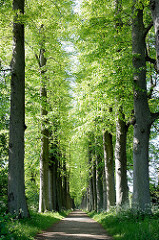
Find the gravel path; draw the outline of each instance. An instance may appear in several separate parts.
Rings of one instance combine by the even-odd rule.
[[[78,210],[78,211],[71,212],[68,216],[59,222],[60,223],[55,224],[45,232],[38,234],[35,240],[86,240],[99,240],[104,239],[109,240],[113,240],[113,238],[107,235],[107,234],[103,227],[92,219],[88,217],[86,213],[83,212]]]

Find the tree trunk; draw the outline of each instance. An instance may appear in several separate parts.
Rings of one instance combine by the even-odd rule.
[[[40,187],[39,206],[39,212],[43,212],[49,209],[49,188],[48,183],[49,165],[49,133],[47,127],[46,129],[47,121],[42,119],[42,128],[41,135],[42,133],[41,142],[41,146],[40,165]],[[43,98],[47,98],[46,90],[45,86],[41,91],[41,95]],[[43,118],[47,116],[47,112],[46,110],[42,108],[42,118]]]
[[[60,160],[59,158],[58,163],[57,176],[56,183],[57,189],[56,187],[57,195],[57,205],[58,211],[61,211],[63,206],[62,199],[62,185],[61,170],[61,165]]]
[[[97,212],[101,212],[103,209],[103,185],[102,178],[103,174],[102,161],[101,157],[97,154],[96,157],[96,181],[97,197]]]
[[[88,211],[92,211],[93,209],[94,204],[93,199],[93,188],[92,183],[92,179],[90,176],[89,180],[89,184],[87,192],[88,192]]]
[[[96,181],[96,163],[95,159],[92,158],[92,179],[93,193],[93,210],[97,211],[97,196]]]
[[[128,128],[125,122],[125,117],[120,108],[120,114],[119,112],[118,118],[116,124],[116,140],[115,153],[115,157],[116,177],[116,205],[123,206],[128,206],[129,202],[128,197],[128,193],[127,174],[127,167],[126,148],[126,140],[127,132]]]
[[[81,208],[84,210],[88,211],[88,194],[87,191],[83,197],[82,196],[82,201],[80,207]]]
[[[89,167],[90,165],[89,174],[89,179],[88,194],[88,211],[92,211],[94,206],[93,191],[93,187],[92,172],[92,165],[91,167],[92,161],[92,154],[90,149],[88,149]]]
[[[111,206],[115,206],[115,191],[114,174],[114,168],[113,151],[112,136],[108,131],[104,131],[103,136],[104,155],[104,160],[105,168],[106,178],[107,196],[107,210],[109,210]]]
[[[118,118],[116,122],[116,137],[115,156],[116,176],[116,204],[120,206],[128,205],[128,194],[127,175],[127,171],[126,146],[126,139],[128,127],[126,126],[124,112],[123,114],[122,106],[120,106],[118,112]],[[122,0],[115,0],[115,11],[117,38],[119,33],[119,39],[120,37],[120,29],[122,28],[123,24],[121,16],[122,14]],[[123,85],[122,71],[122,67],[118,69],[119,78],[118,83],[119,85]],[[125,94],[124,93],[120,88],[120,92],[117,97],[117,101],[119,101],[123,98]],[[122,48],[121,46],[118,50],[118,54],[121,52]],[[121,55],[122,57],[122,52]]]
[[[49,202],[49,206],[48,210],[51,211],[54,209],[53,206],[53,167],[51,166],[49,166],[48,173],[48,194]]]
[[[20,23],[17,19],[19,14],[24,14],[24,0],[13,0],[13,10],[18,12],[14,18],[13,29],[13,49],[12,64],[11,87],[11,98],[10,121],[9,156],[9,163],[8,186],[8,209],[11,214],[15,214],[21,217],[28,217],[29,215],[25,195],[24,170],[24,142],[25,120],[25,61],[24,38],[24,24]]]
[[[41,92],[41,98],[42,102],[41,113],[42,120],[41,127],[41,146],[40,165],[40,187],[39,206],[39,212],[43,212],[47,210],[49,210],[49,184],[48,180],[49,170],[49,132],[47,126],[48,121],[47,118],[48,111],[47,110],[47,93],[46,86],[45,71],[43,71],[43,67],[46,65],[46,58],[45,60],[44,54],[45,50],[42,48],[40,49],[39,64],[41,75],[41,85],[42,83]]]
[[[146,77],[146,53],[145,34],[145,30],[143,22],[143,10],[139,9],[135,9],[135,6],[133,10],[133,14],[132,37],[133,64],[134,70],[134,110],[135,118],[136,122],[134,126],[134,136],[133,159],[134,164],[133,187],[133,208],[144,211],[149,211],[150,205],[149,179],[148,159],[149,139],[151,121],[151,116],[148,104],[147,96]],[[136,2],[134,0],[134,5]]]
[[[153,22],[155,30],[156,50],[156,62],[157,72],[159,72],[159,0],[151,0],[150,3],[151,10]]]
[[[106,178],[106,174],[105,170],[106,170],[104,165],[103,174],[103,210],[105,210],[106,212],[107,208],[107,193]]]
[[[68,209],[70,204],[69,201],[70,201],[69,197],[69,193],[67,191],[67,186],[68,186],[67,182],[67,178],[66,163],[64,158],[63,163],[63,173],[64,171],[63,178],[63,193],[62,191],[63,197],[63,207],[67,209],[67,207]]]
[[[52,177],[53,189],[52,188],[53,192],[53,210],[57,211],[58,210],[57,201],[57,176],[58,163],[57,154],[57,145],[55,144],[52,145],[53,154],[51,156],[52,172],[53,171]]]

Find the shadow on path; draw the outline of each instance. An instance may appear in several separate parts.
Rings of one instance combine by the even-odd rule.
[[[35,240],[64,240],[68,239],[71,240],[99,240],[103,239],[108,240],[113,240],[113,238],[107,235],[107,234],[103,227],[92,219],[88,217],[86,213],[83,212],[78,210],[71,213],[65,218],[58,223],[54,225],[45,232],[41,233],[36,236]]]

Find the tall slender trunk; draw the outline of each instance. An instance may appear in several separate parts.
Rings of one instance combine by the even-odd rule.
[[[126,140],[127,132],[128,128],[125,121],[125,115],[124,115],[122,106],[120,106],[118,112],[118,117],[116,123],[116,138],[115,153],[115,157],[116,177],[116,204],[120,206],[128,205],[128,193],[127,176],[126,167],[127,169],[126,163],[127,165],[126,152]],[[122,30],[123,23],[122,20],[122,0],[115,0],[115,26],[117,34],[117,39],[119,35],[119,39],[120,37],[120,33]],[[123,85],[123,80],[124,82],[122,71],[122,67],[119,67],[117,72],[118,74],[118,85],[121,86]],[[121,88],[120,91],[117,97],[117,101],[121,102],[121,99],[124,98],[125,93]],[[118,50],[118,54],[119,54],[121,58],[122,54],[122,46],[120,46]]]
[[[18,15],[24,14],[24,0],[13,0],[13,10],[16,12],[14,17],[13,30],[13,49],[12,64],[11,87],[11,103],[10,116],[9,155],[9,163],[8,186],[8,209],[11,214],[15,214],[21,217],[28,217],[29,215],[25,195],[24,170],[24,142],[25,120],[25,61],[24,38],[24,24],[20,23],[18,19]]]
[[[63,207],[67,209],[71,209],[73,206],[73,200],[71,198],[69,190],[69,183],[68,178],[69,180],[68,174],[69,176],[66,165],[66,161],[64,158],[63,165],[63,169],[64,173],[63,180]]]
[[[97,197],[97,212],[99,212],[103,210],[103,185],[102,178],[103,174],[102,159],[99,154],[96,154],[96,181]]]
[[[103,210],[107,210],[107,191],[106,180],[106,176],[105,167],[104,165],[103,174]]]
[[[106,178],[107,196],[107,209],[109,210],[111,206],[115,206],[115,190],[114,173],[114,166],[113,151],[112,136],[108,131],[104,131],[103,136],[104,155],[104,160],[105,168]]]
[[[89,171],[89,180],[88,191],[87,189],[88,193],[88,211],[92,211],[94,206],[93,190],[93,186],[92,175],[92,165],[91,167],[92,161],[92,154],[90,148],[88,150],[88,159],[90,168]]]
[[[134,6],[133,10],[132,38],[133,63],[134,71],[134,110],[135,118],[136,122],[134,126],[134,136],[133,159],[134,164],[133,187],[133,208],[144,211],[149,211],[150,205],[149,178],[148,158],[149,140],[151,121],[151,116],[148,104],[147,96],[146,77],[146,53],[145,34],[145,30],[143,20],[143,9],[136,9]],[[134,4],[137,2],[134,0]]]
[[[41,133],[41,146],[40,165],[40,187],[39,206],[39,212],[43,212],[49,209],[49,188],[48,183],[49,165],[49,133],[47,127],[47,120],[44,118],[47,116],[47,112],[45,108],[46,108],[45,103],[46,105],[47,94],[45,86],[43,86],[41,90],[41,95],[43,99],[45,102],[43,107],[42,108],[42,114],[41,112],[42,117],[42,121],[41,128],[42,128]]]
[[[83,195],[80,207],[83,209],[88,211],[88,192],[86,192],[84,196]]]
[[[54,209],[53,202],[53,196],[54,198],[53,193],[53,168],[49,163],[48,176],[48,194],[49,202],[49,206],[48,210],[51,211]]]
[[[94,158],[92,158],[92,179],[93,193],[93,210],[97,211],[97,196],[96,181],[96,162]]]
[[[58,166],[57,151],[57,145],[55,144],[52,145],[53,154],[51,156],[52,172],[53,172],[52,177],[52,183],[53,183],[52,187],[53,189],[52,188],[53,194],[53,210],[57,211],[58,210],[57,197],[57,172]]]
[[[128,193],[127,174],[127,166],[126,147],[126,142],[127,132],[128,128],[125,121],[125,117],[122,111],[122,109],[120,109],[120,113],[118,116],[118,118],[116,124],[116,140],[115,153],[115,157],[116,177],[116,204],[120,206],[128,206],[129,202],[128,197]]]
[[[93,207],[94,207],[93,194],[93,192],[92,179],[90,176],[89,180],[89,184],[87,192],[88,192],[88,211],[90,211],[94,210]]]
[[[48,124],[47,115],[48,115],[47,106],[47,98],[46,79],[45,72],[43,68],[46,66],[46,60],[44,55],[45,51],[44,47],[43,49],[43,45],[41,42],[41,46],[40,53],[38,61],[41,74],[41,86],[42,84],[40,91],[42,103],[41,101],[41,116],[42,120],[41,127],[41,145],[40,164],[40,186],[39,205],[39,212],[43,212],[49,209],[49,181],[48,177],[49,173],[49,132],[47,124]],[[41,31],[43,31],[43,24],[41,27]]]
[[[60,159],[58,159],[58,163],[57,176],[56,183],[57,189],[56,187],[57,195],[57,203],[58,211],[61,211],[63,206],[62,197],[62,183],[61,170],[61,166]]]
[[[67,209],[67,207],[69,204],[69,198],[67,190],[67,186],[68,186],[67,182],[67,178],[66,163],[64,158],[63,163],[63,193],[62,191],[63,199],[63,207]]]

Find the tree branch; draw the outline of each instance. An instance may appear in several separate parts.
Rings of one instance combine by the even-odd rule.
[[[154,82],[153,79],[152,74],[151,76],[151,82],[150,80],[151,86],[149,92],[147,95],[147,98],[150,99],[151,99],[155,86],[156,88],[157,83],[157,79],[155,78]]]
[[[154,67],[155,70],[158,74],[159,72],[157,68],[157,64],[156,59],[151,58],[148,54],[147,48],[146,50],[146,61],[151,63],[155,66]]]
[[[154,64],[154,68],[156,64],[156,60],[152,58],[149,56],[148,55],[146,50],[146,61],[150,62],[150,63]]]
[[[144,34],[145,39],[148,33],[152,27],[153,25],[153,21],[151,21],[149,25],[148,25],[146,29],[145,27]]]
[[[11,67],[10,69],[0,69],[0,72],[11,71],[12,71]]]
[[[54,3],[56,2],[54,1],[51,0],[51,1],[57,9],[61,17],[61,14],[62,16],[60,9],[57,4],[58,3]]]
[[[39,66],[39,69],[41,67],[39,58],[37,54],[35,52],[35,56]]]
[[[159,132],[159,128],[156,127],[158,126],[153,125],[154,129],[155,127],[156,132]]]
[[[157,113],[151,113],[151,124],[156,120],[159,118],[159,112],[155,112]]]

